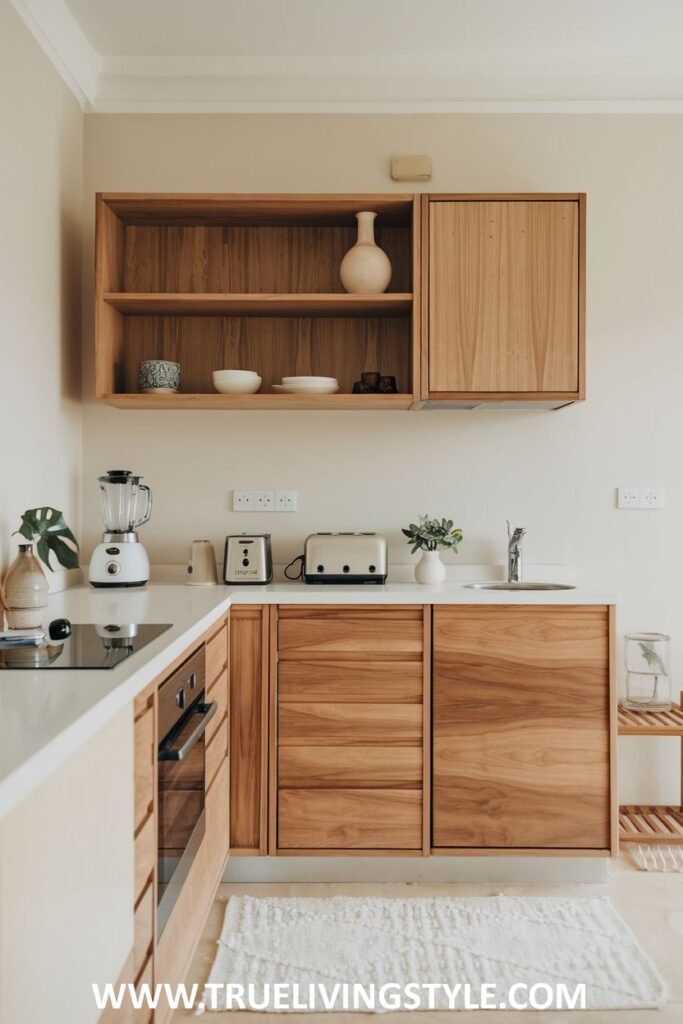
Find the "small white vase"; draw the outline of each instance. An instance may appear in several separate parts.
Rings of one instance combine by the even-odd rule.
[[[345,255],[340,266],[340,277],[345,290],[350,293],[380,293],[385,291],[389,284],[392,272],[390,260],[384,251],[376,245],[374,238],[374,222],[377,215],[375,212],[364,211],[356,214],[358,226],[358,235],[356,243]]]
[[[415,568],[415,581],[421,584],[432,585],[443,583],[446,576],[446,568],[441,559],[438,551],[429,551],[425,550]]]

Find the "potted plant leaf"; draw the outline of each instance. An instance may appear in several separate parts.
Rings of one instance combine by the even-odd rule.
[[[401,531],[407,539],[413,554],[419,550],[423,552],[422,557],[415,567],[415,579],[420,584],[437,584],[445,581],[446,569],[439,555],[439,548],[456,552],[463,536],[461,529],[455,528],[452,520],[433,518],[426,515],[418,517],[418,524],[411,523],[407,529]]]
[[[74,535],[66,523],[61,511],[48,506],[26,510],[21,518],[21,525],[15,533],[26,539],[27,543],[20,543],[17,557],[7,573],[4,582],[3,604],[6,608],[9,628],[33,628],[41,625],[48,598],[49,586],[41,562],[50,570],[55,571],[51,561],[51,555],[60,567],[67,569],[79,568],[79,547]],[[37,555],[33,553],[35,543]]]

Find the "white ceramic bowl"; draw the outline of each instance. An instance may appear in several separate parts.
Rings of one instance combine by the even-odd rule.
[[[213,375],[214,386],[217,392],[228,394],[248,394],[255,393],[260,389],[262,382],[262,378],[258,375],[243,377],[225,377],[226,371],[215,371]]]
[[[214,371],[213,375],[215,380],[217,378],[226,380],[235,379],[253,379],[259,377],[259,375],[256,371],[235,369],[223,369]]]
[[[310,395],[333,394],[339,391],[339,383],[319,383],[321,384],[297,385],[273,385],[273,390],[276,393],[289,394],[308,394]]]

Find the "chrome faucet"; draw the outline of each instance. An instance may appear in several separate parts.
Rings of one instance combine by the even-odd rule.
[[[513,530],[511,526],[511,522],[507,520],[508,542],[508,583],[522,583],[522,539],[527,531],[524,528],[518,527]]]

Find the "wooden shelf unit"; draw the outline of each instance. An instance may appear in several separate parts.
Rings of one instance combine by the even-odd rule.
[[[407,409],[418,401],[420,376],[420,278],[421,202],[414,195],[97,195],[96,264],[96,396],[119,408]],[[355,212],[365,209],[377,211],[376,239],[392,261],[392,279],[386,294],[354,295],[344,293],[339,276],[340,261],[356,239]],[[181,363],[181,394],[164,396],[142,395],[137,392],[138,365],[147,359],[167,359]],[[330,375],[340,380],[341,392],[333,396],[281,396],[270,391],[283,375]],[[263,377],[262,391],[256,396],[224,396],[213,391],[212,370],[225,368],[254,369]],[[400,395],[351,395],[353,383],[367,370],[395,376]]]
[[[619,829],[620,843],[636,842],[646,844],[683,844],[683,779],[681,806],[635,805],[622,805],[619,809]],[[620,706],[618,712],[618,735],[633,736],[664,736],[681,738],[683,756],[683,691],[680,703],[667,711],[650,712],[628,709]]]

